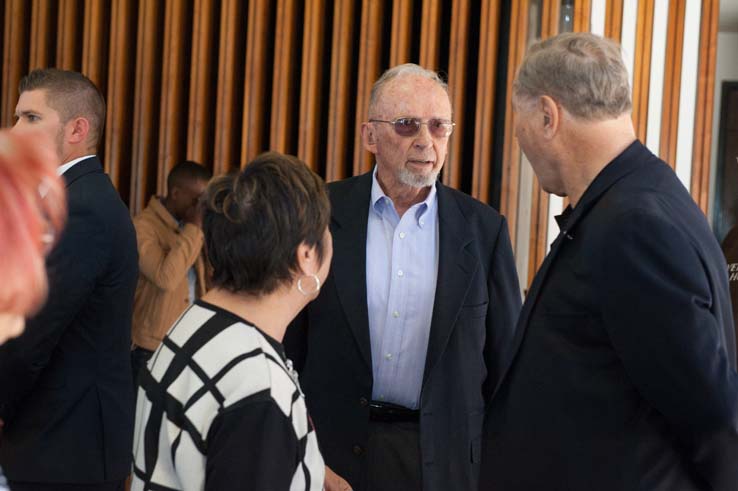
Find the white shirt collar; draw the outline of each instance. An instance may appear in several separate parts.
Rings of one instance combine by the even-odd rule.
[[[76,164],[83,160],[90,158],[95,156],[95,154],[89,154],[91,155],[86,155],[75,159],[62,165],[57,168],[57,172],[59,176],[63,175],[65,173]]]

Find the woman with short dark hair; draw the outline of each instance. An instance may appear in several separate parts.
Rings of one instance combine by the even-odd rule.
[[[318,490],[323,488],[324,465],[296,375],[280,344],[289,323],[318,293],[327,276],[332,255],[332,240],[328,228],[330,208],[323,181],[295,157],[269,152],[254,159],[240,174],[213,179],[205,194],[203,225],[207,254],[211,264],[213,289],[188,309],[172,327],[139,379],[132,490],[152,489],[213,490]]]

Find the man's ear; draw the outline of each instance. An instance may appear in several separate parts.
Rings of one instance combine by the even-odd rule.
[[[375,128],[373,124],[368,122],[364,122],[361,126],[362,143],[365,149],[371,153],[376,154],[376,137]]]
[[[90,124],[87,118],[83,117],[76,117],[67,123],[66,134],[68,144],[69,143],[75,144],[85,142],[88,137],[90,129]]]
[[[558,132],[561,121],[561,107],[557,104],[555,100],[548,96],[540,96],[539,104],[540,104],[542,131],[543,135],[549,138],[554,136]]]

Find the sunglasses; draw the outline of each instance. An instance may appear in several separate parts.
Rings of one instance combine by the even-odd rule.
[[[369,122],[375,122],[391,124],[394,128],[395,133],[403,137],[413,137],[419,133],[421,125],[427,125],[431,135],[436,138],[446,138],[452,133],[455,123],[446,120],[438,119],[430,119],[426,122],[422,122],[420,119],[411,117],[402,117],[391,121],[374,119],[370,119]]]

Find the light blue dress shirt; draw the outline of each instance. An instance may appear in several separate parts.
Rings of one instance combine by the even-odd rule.
[[[438,268],[438,208],[435,183],[424,201],[413,205],[400,219],[391,199],[385,195],[377,180],[375,168],[372,187],[367,230],[366,256],[367,299],[373,371],[373,387],[372,398],[377,401],[394,403],[413,409],[418,409],[426,358],[436,287]]]

